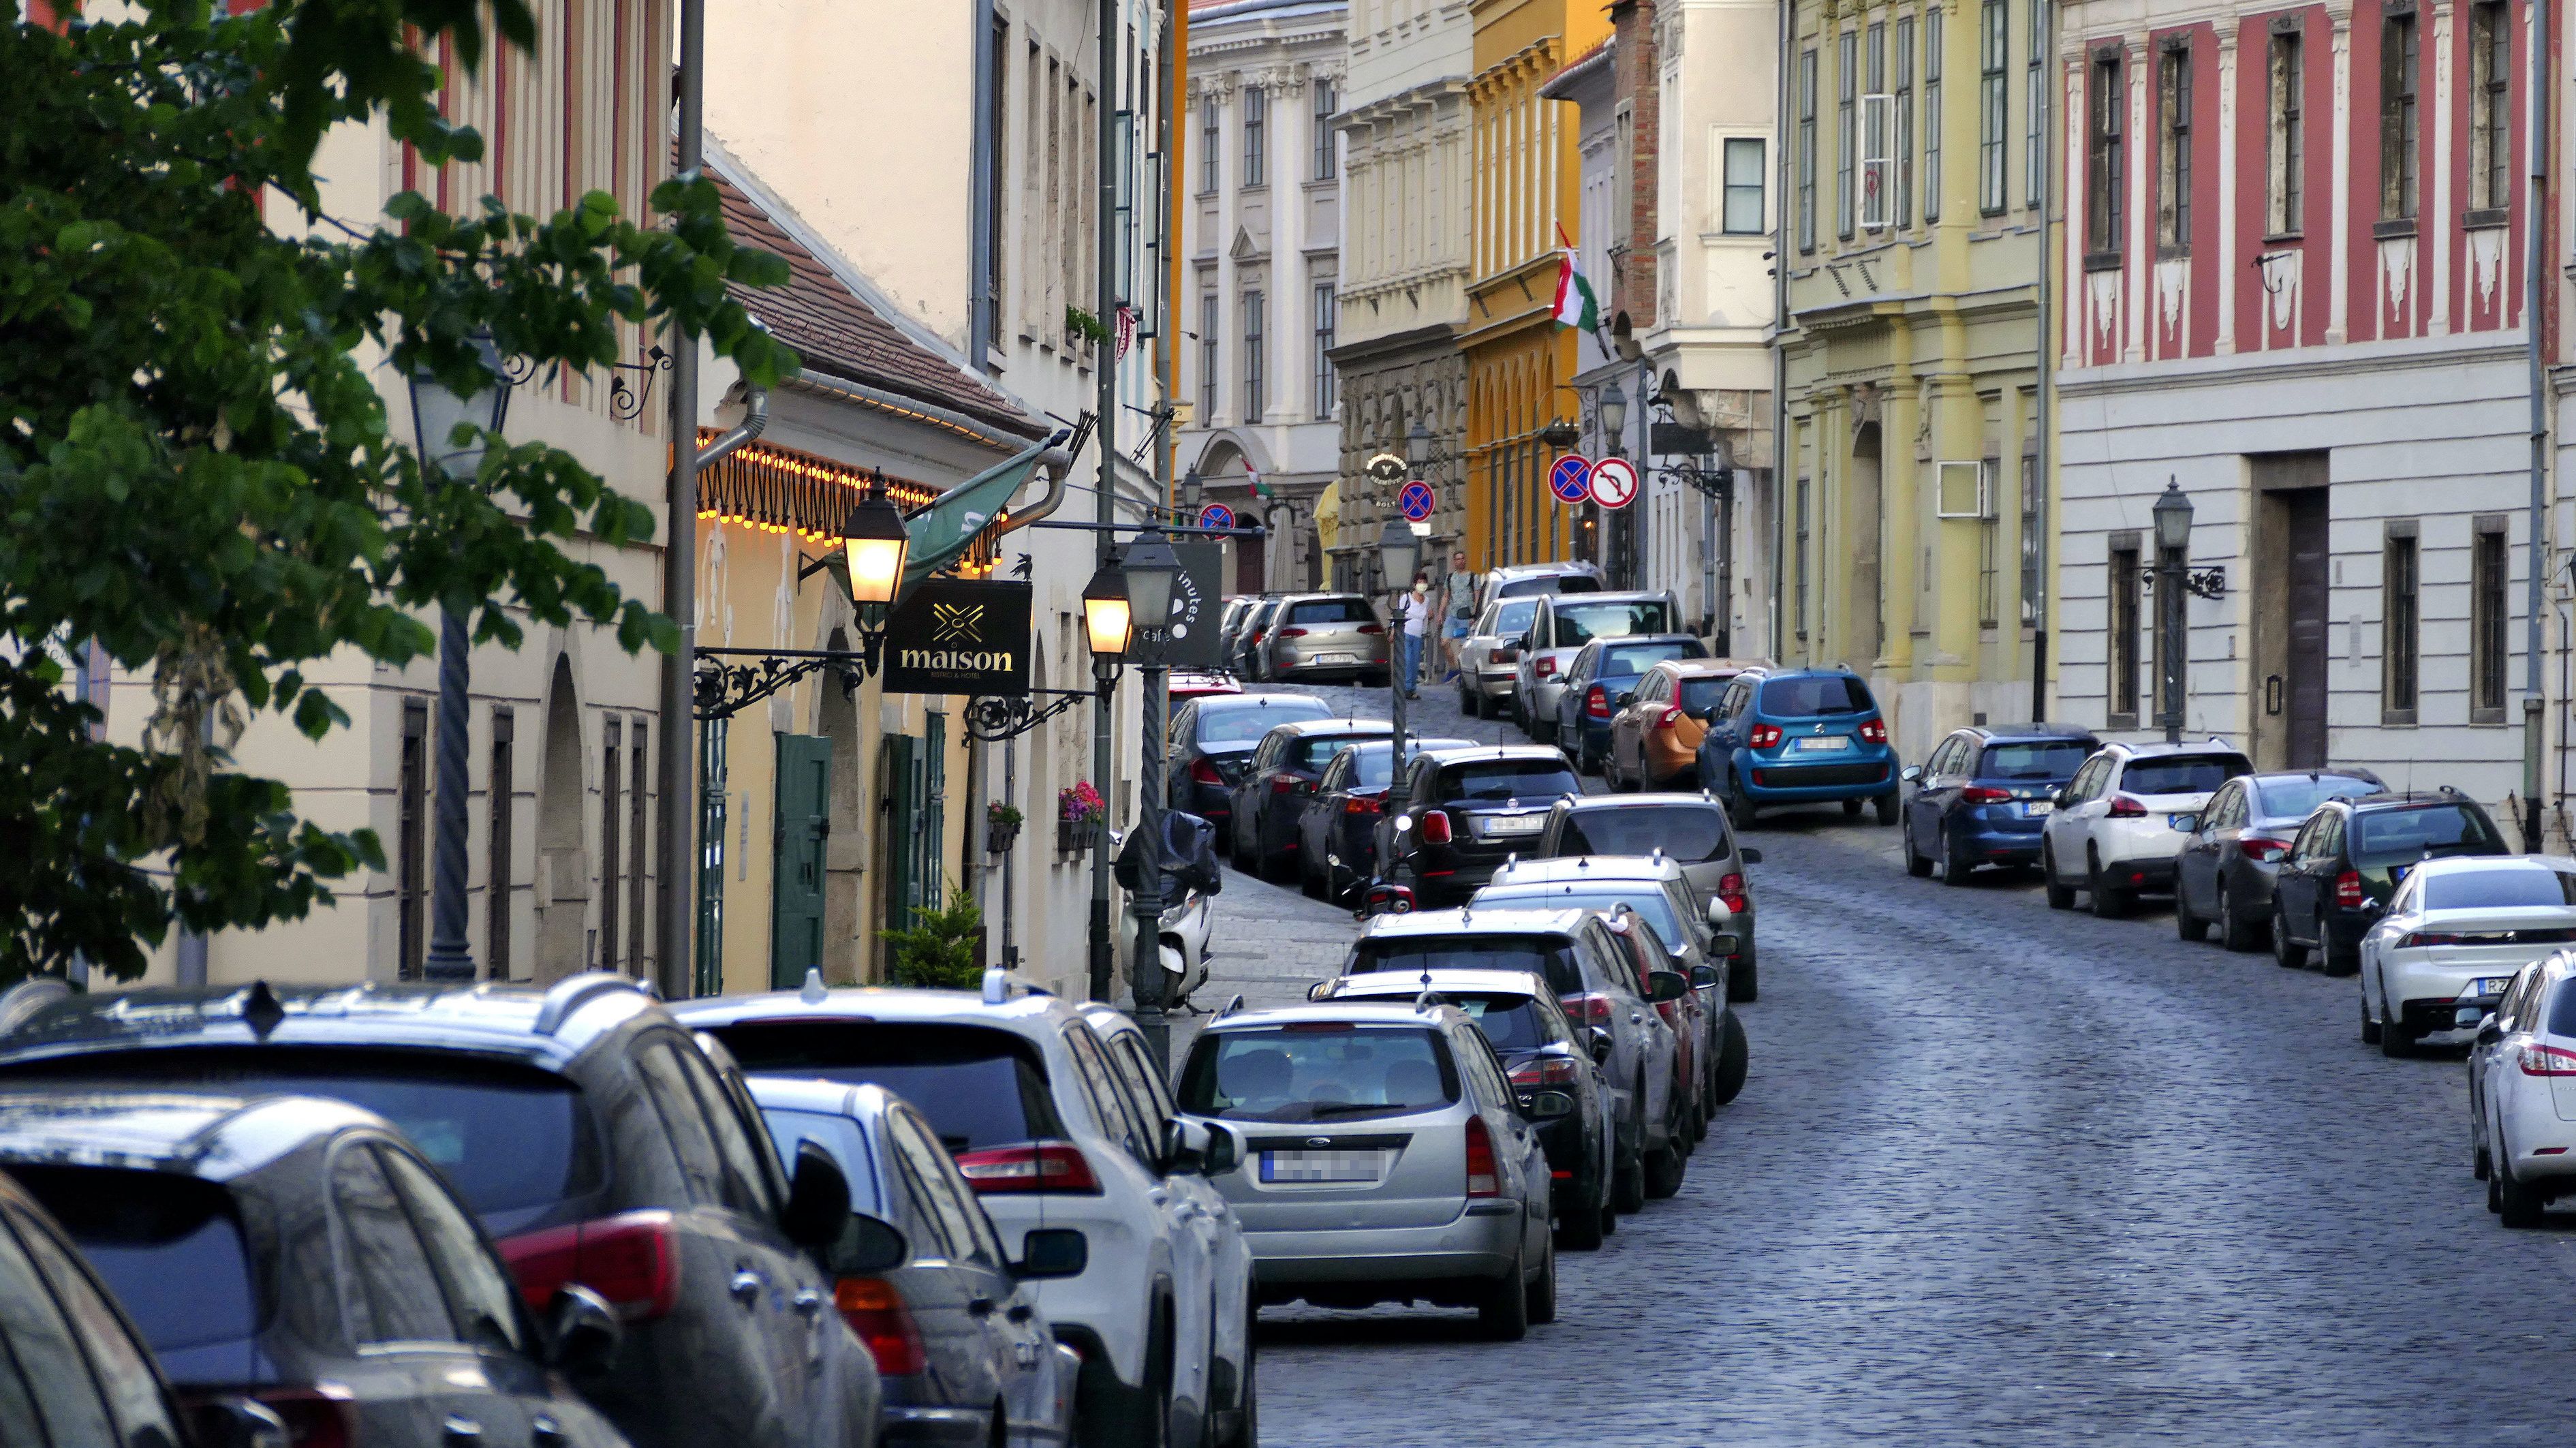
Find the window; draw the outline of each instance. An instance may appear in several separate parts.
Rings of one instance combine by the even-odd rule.
[[[1797,481],[1795,496],[1795,599],[1793,612],[1794,632],[1803,640],[1808,632],[1809,557],[1811,480],[1802,478]]]
[[[1243,422],[1256,423],[1262,420],[1264,408],[1264,297],[1259,290],[1244,292],[1242,300],[1244,325],[1243,346],[1244,387]]]
[[[2039,627],[2044,600],[2045,526],[2046,502],[2037,456],[2027,451],[2021,459],[2020,518],[2020,614],[2023,627]]]
[[[2177,255],[2188,252],[2191,234],[2191,115],[2193,102],[2191,56],[2188,47],[2179,45],[2166,48],[2158,58],[2158,186],[2157,241],[2160,248]]]
[[[1220,304],[1215,293],[1202,293],[1199,330],[1198,422],[1202,426],[1212,425],[1216,410],[1218,382]]]
[[[463,1328],[464,1341],[511,1351],[519,1350],[515,1286],[485,1245],[473,1221],[427,1167],[404,1152],[380,1145],[375,1148],[380,1168],[394,1186],[415,1226],[444,1290],[454,1322]]]
[[[408,699],[404,705],[398,779],[396,884],[398,919],[398,976],[404,980],[422,978],[427,928],[425,914],[428,903],[426,821],[428,718],[426,702]]]
[[[2270,110],[2266,233],[2283,236],[2297,234],[2302,226],[2304,153],[2303,118],[2304,73],[2301,34],[2294,30],[2271,35],[2269,54]]]
[[[1246,88],[1243,94],[1243,187],[1252,188],[1266,185],[1266,167],[1265,163],[1267,91],[1256,86]]]
[[[2507,592],[2510,575],[2506,516],[2480,515],[2474,522],[2471,564],[2471,678],[2470,723],[2504,723],[2507,667],[2507,632],[2511,615]]]
[[[2504,0],[2487,0],[2471,8],[2471,75],[2470,79],[2471,139],[2470,193],[2472,210],[2501,212],[2510,205],[2511,133],[2510,108],[2512,22]],[[2502,215],[2490,219],[2501,223]]]
[[[1007,145],[1008,47],[1008,21],[996,14],[989,39],[990,90],[987,99],[987,169],[983,207],[985,266],[983,306],[986,339],[998,342],[1002,326],[1002,299],[1005,294],[1006,202],[1008,187],[1003,161]]]
[[[1913,224],[1915,124],[1914,91],[1916,34],[1914,19],[1910,15],[1896,21],[1894,58],[1892,162],[1895,224],[1902,226]]]
[[[1942,139],[1945,127],[1942,106],[1944,10],[1935,5],[1924,15],[1924,99],[1923,220],[1929,225],[1937,220],[1940,208]]]
[[[455,1341],[456,1332],[436,1292],[423,1289],[436,1280],[408,1215],[373,1151],[358,1142],[347,1142],[334,1155],[330,1171],[333,1216],[338,1227],[344,1312],[351,1340],[362,1346],[381,1343]]]
[[[2383,679],[2382,724],[2412,724],[2416,722],[2420,635],[2418,552],[2417,526],[2413,520],[2392,520],[2387,526],[2383,557]]]
[[[2008,97],[2005,74],[2008,61],[2008,0],[1984,0],[1981,13],[1982,29],[1980,79],[1980,210],[1985,214],[2001,213],[2006,204]]]
[[[2420,126],[2417,87],[2420,64],[2419,35],[2415,13],[2390,14],[2383,23],[2380,122],[2381,221],[2410,221],[2418,215]]]
[[[602,781],[600,886],[602,894],[597,958],[590,968],[614,970],[618,954],[619,922],[617,907],[622,832],[619,806],[622,722],[613,718],[606,722]]]
[[[2025,146],[2025,206],[2039,209],[2045,202],[2044,164],[2046,153],[2041,130],[2044,105],[2044,76],[2042,63],[2047,46],[2048,0],[2030,0],[2028,15],[2028,41],[2026,49]]]
[[[1892,99],[1886,92],[1886,33],[1884,24],[1871,24],[1866,31],[1865,61],[1861,121],[1861,226],[1876,231],[1889,226],[1890,183],[1890,140]]]
[[[2118,48],[2098,52],[2089,68],[2085,245],[2092,261],[2107,257],[2115,262],[2122,245],[2124,212],[2124,136],[2125,88],[2124,65]]]
[[[1203,195],[1215,193],[1219,185],[1219,150],[1221,142],[1221,115],[1218,97],[1212,91],[1202,96],[1200,111],[1199,191]]]
[[[1979,616],[1981,628],[1995,628],[1999,620],[1999,562],[2000,526],[1997,511],[1991,501],[1994,496],[1994,480],[2000,475],[2000,458],[1984,459],[1981,493],[1986,502],[1979,523]]]
[[[1764,199],[1766,156],[1766,141],[1759,137],[1728,137],[1723,144],[1723,193],[1721,229],[1727,235],[1757,235],[1767,230]]]
[[[1847,31],[1839,36],[1837,52],[1837,235],[1847,240],[1854,235],[1855,167],[1857,156],[1857,32]]]
[[[1309,83],[1313,100],[1312,121],[1313,144],[1311,177],[1315,180],[1333,180],[1337,175],[1337,136],[1332,119],[1336,109],[1336,90],[1331,80],[1318,77]]]
[[[2140,548],[2133,534],[2124,542],[2115,542],[2109,551],[2107,579],[2110,623],[2107,658],[2108,678],[2108,727],[2137,727],[2139,714]]]
[[[515,784],[514,761],[514,710],[497,706],[492,713],[492,734],[487,775],[487,912],[486,975],[490,980],[510,979],[514,885]]]
[[[1314,285],[1312,295],[1312,415],[1319,419],[1329,417],[1334,409],[1334,366],[1328,354],[1335,343],[1336,311],[1335,286],[1330,281]]]
[[[1803,252],[1813,252],[1816,244],[1816,155],[1817,57],[1813,48],[1801,52],[1798,64],[1798,121],[1796,162],[1797,174],[1796,228],[1798,248]]]
[[[0,1421],[16,1429],[21,1424],[39,1423],[37,1443],[110,1444],[121,1441],[122,1435],[110,1422],[72,1325],[62,1316],[35,1262],[22,1252],[4,1219],[0,1219]],[[19,1226],[32,1242],[42,1230],[30,1221]]]

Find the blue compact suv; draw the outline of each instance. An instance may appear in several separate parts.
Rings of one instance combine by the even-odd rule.
[[[1736,828],[1750,827],[1759,808],[1840,801],[1846,815],[1857,815],[1866,801],[1874,806],[1879,825],[1896,823],[1898,800],[1897,761],[1883,717],[1865,682],[1845,669],[1754,669],[1737,676],[1715,706],[1697,756],[1702,786],[1725,801]]]
[[[1904,768],[1900,776],[1913,787],[1903,806],[1903,854],[1909,874],[1919,878],[1937,873],[1944,883],[1961,886],[1978,865],[2019,866],[2038,863],[2043,829],[2057,793],[2100,745],[2088,731],[2071,725],[2019,724],[1963,728],[1943,739],[1920,766]]]

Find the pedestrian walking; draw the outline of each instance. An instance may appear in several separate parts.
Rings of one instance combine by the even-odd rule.
[[[1416,573],[1410,592],[1400,600],[1402,653],[1401,687],[1408,698],[1416,697],[1430,604],[1427,574]]]
[[[1474,578],[1467,570],[1467,555],[1460,551],[1452,554],[1442,586],[1438,613],[1441,623],[1439,657],[1444,667],[1443,683],[1455,682],[1461,667],[1459,654],[1472,624]]]

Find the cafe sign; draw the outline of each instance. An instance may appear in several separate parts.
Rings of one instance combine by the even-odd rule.
[[[896,606],[885,631],[882,685],[884,692],[966,696],[1027,696],[1032,629],[1033,591],[1029,582],[930,578],[911,587]]]

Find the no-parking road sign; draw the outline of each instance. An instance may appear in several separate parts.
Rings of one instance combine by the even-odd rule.
[[[1592,468],[1589,487],[1591,498],[1605,508],[1616,509],[1628,505],[1637,494],[1639,483],[1638,474],[1633,464],[1622,458],[1603,459]]]
[[[1568,454],[1557,459],[1549,472],[1549,486],[1556,497],[1564,504],[1578,504],[1589,496],[1594,464],[1580,455]]]
[[[1203,507],[1197,517],[1198,526],[1211,529],[1232,529],[1235,525],[1235,515],[1230,507],[1222,503],[1210,502]]]

